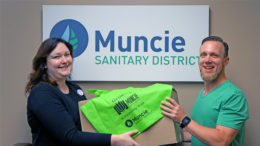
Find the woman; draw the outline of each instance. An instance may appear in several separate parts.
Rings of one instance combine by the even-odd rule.
[[[71,82],[66,80],[70,75],[72,67],[72,55],[73,49],[71,45],[62,39],[56,38],[49,38],[42,43],[36,55],[33,60],[33,69],[26,87],[26,94],[29,93],[27,104],[27,115],[29,126],[30,124],[33,139],[32,144],[35,145],[51,146],[56,145],[58,146],[63,145],[100,145],[139,145],[130,137],[138,132],[137,130],[118,135],[105,134],[85,132],[81,132],[81,127],[78,109],[78,102],[87,99],[79,86]]]

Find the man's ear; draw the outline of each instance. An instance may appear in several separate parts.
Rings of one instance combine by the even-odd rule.
[[[226,67],[227,66],[229,62],[229,56],[228,56],[224,59],[224,63]]]

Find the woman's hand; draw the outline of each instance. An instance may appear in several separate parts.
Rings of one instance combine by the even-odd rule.
[[[111,138],[111,146],[139,146],[139,144],[132,139],[134,138],[130,137],[138,132],[138,130],[134,130],[134,131],[127,132],[120,135],[112,135]]]

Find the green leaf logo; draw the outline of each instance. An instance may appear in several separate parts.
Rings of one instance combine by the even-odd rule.
[[[79,43],[77,36],[76,38],[76,34],[72,28],[70,30],[70,26],[68,24],[62,36],[62,40],[63,39],[68,42],[73,46],[73,50],[76,50],[78,46],[78,41]]]
[[[50,37],[54,37],[61,38],[72,45],[73,49],[73,57],[75,58],[81,55],[87,48],[89,40],[88,33],[85,27],[79,22],[75,20],[71,19],[60,20],[57,24],[55,24],[50,33]]]

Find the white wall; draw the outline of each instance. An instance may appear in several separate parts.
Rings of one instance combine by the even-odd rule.
[[[12,145],[19,142],[27,142],[31,140],[31,136],[29,128],[27,123],[26,116],[26,98],[24,93],[24,89],[27,79],[28,74],[31,69],[31,63],[32,57],[35,53],[36,48],[41,41],[40,40],[41,37],[36,35],[41,33],[41,6],[39,2],[27,1],[19,1],[10,0],[6,1],[1,1],[1,12],[3,12],[3,19],[1,20],[2,30],[1,41],[2,41],[1,45],[3,49],[1,53],[1,65],[2,63],[1,71],[3,71],[3,84],[1,88],[4,92],[1,92],[2,96],[1,101],[1,110],[2,114],[1,119],[2,124],[1,129],[1,135],[0,137],[4,140],[1,140],[3,146]]]
[[[3,67],[4,63],[2,62],[4,61],[3,58],[3,47],[2,42],[3,44],[2,40],[3,34],[2,29],[3,31],[2,23],[0,23],[0,117],[3,117],[3,96],[4,98],[3,93]],[[4,22],[2,21],[3,15],[2,2],[0,2],[0,22]],[[3,136],[3,132],[1,129],[0,134],[0,145],[3,145],[3,139],[2,134]],[[2,120],[4,118],[0,118],[0,128],[3,127]]]

